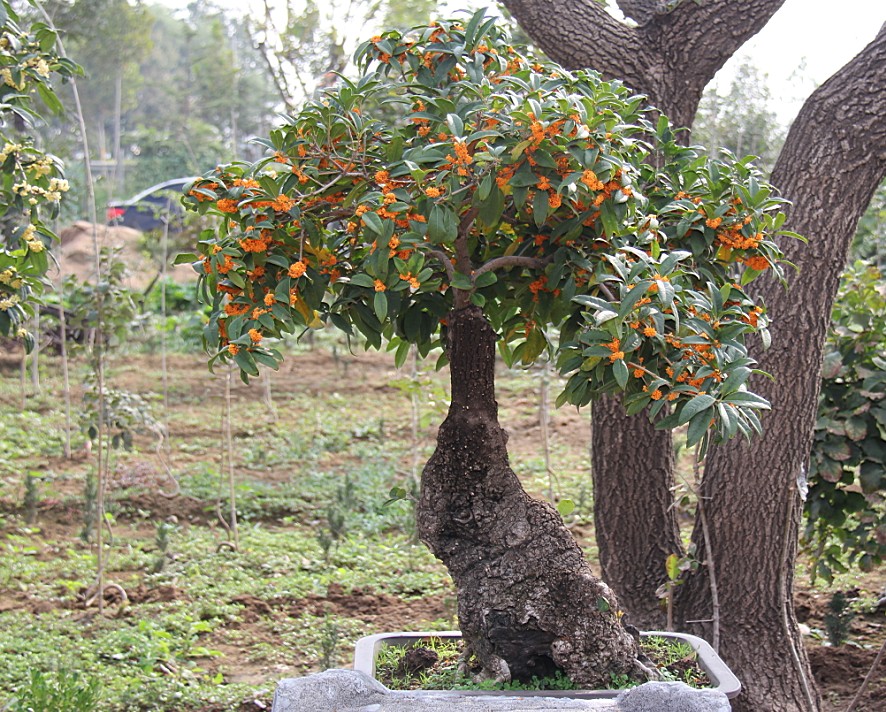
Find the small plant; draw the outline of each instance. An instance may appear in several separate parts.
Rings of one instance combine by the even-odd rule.
[[[155,542],[158,550],[158,554],[151,568],[152,573],[160,573],[165,566],[167,559],[167,553],[170,541],[170,535],[175,529],[175,525],[168,522],[161,522],[157,524],[156,531]]]
[[[673,601],[675,588],[685,581],[684,575],[688,572],[693,572],[698,569],[699,563],[694,557],[694,546],[690,546],[689,550],[685,556],[681,557],[676,554],[669,555],[664,563],[668,580],[657,589],[656,593],[659,598],[665,601],[667,613],[667,630],[673,630]]]
[[[321,631],[320,648],[321,653],[319,661],[319,666],[321,670],[325,670],[335,667],[337,657],[336,655],[341,637],[341,627],[334,617],[327,612],[324,617]]]
[[[573,690],[579,687],[559,669],[546,676],[533,676],[530,680],[501,683],[490,680],[477,680],[465,675],[464,671],[480,670],[472,657],[463,665],[463,641],[459,639],[447,639],[430,637],[409,645],[390,645],[379,651],[376,663],[376,675],[381,682],[392,689],[404,690],[413,689],[476,690],[538,690]],[[641,650],[665,681],[680,681],[697,688],[710,686],[710,681],[698,664],[696,651],[687,642],[656,636],[648,636],[641,639]],[[625,674],[611,674],[609,689],[624,689],[640,684]]]
[[[882,460],[886,451],[886,378],[886,292],[881,268],[859,260],[844,273],[831,317],[831,326],[823,359],[821,389],[808,475],[808,493],[804,506],[806,521],[802,543],[811,560],[811,576],[813,583],[818,575],[830,583],[835,573],[847,572],[853,565],[866,572],[881,564],[886,554],[886,478]]]
[[[65,712],[83,712],[97,709],[101,696],[101,686],[99,680],[91,677],[85,678],[75,671],[69,671],[63,668],[51,675],[32,669],[27,683],[17,691],[13,700],[4,709],[10,712],[35,712],[40,711]]]
[[[39,490],[38,485],[40,476],[32,472],[26,475],[24,483],[25,490],[24,494],[23,505],[26,525],[31,526],[36,522],[37,514],[37,508],[39,501]]]
[[[82,512],[83,524],[79,536],[84,543],[89,543],[92,539],[97,520],[98,480],[93,472],[88,472],[84,480],[83,499],[83,514]]]
[[[840,646],[846,643],[849,636],[851,623],[855,615],[849,608],[849,601],[845,593],[841,591],[836,591],[829,602],[827,608],[827,612],[824,617],[824,623],[828,640],[832,646]]]

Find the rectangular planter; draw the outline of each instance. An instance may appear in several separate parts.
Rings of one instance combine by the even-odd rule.
[[[731,699],[740,694],[741,686],[739,680],[705,640],[689,634],[658,631],[643,632],[640,636],[655,636],[679,640],[688,644],[696,651],[699,665],[711,680],[711,688],[721,692]],[[406,646],[427,638],[457,639],[461,637],[460,631],[444,631],[440,632],[393,632],[367,636],[358,640],[355,647],[354,668],[374,678],[377,653],[384,646]],[[430,690],[426,692],[436,695],[450,693],[462,696],[529,696],[562,697],[581,699],[614,699],[622,690],[534,690],[500,691],[463,690],[454,691]],[[422,691],[411,691],[410,695],[421,694]]]

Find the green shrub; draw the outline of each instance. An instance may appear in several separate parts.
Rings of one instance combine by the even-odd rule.
[[[886,316],[886,286],[879,268],[860,260],[850,267],[844,275],[832,314],[832,325],[823,360],[822,387],[809,470],[809,490],[805,505],[807,521],[803,536],[804,546],[813,559],[812,577],[820,575],[830,582],[835,572],[845,572],[852,564],[867,572],[881,562],[886,554],[886,527],[884,497],[886,490]]]

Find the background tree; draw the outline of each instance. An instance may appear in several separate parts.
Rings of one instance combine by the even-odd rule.
[[[282,7],[265,2],[263,18],[254,24],[252,32],[276,86],[280,98],[289,110],[294,110],[319,89],[331,87],[336,81],[336,75],[347,68],[354,48],[368,29],[384,27],[405,29],[429,19],[437,0],[421,0],[414,2],[399,0],[329,0],[322,2],[308,0],[304,2],[288,2]]]
[[[737,68],[726,94],[721,96],[717,91],[706,91],[701,100],[692,128],[691,142],[703,145],[714,155],[725,149],[740,157],[750,155],[757,156],[759,165],[769,172],[772,168],[784,141],[784,132],[774,112],[770,108],[774,100],[766,83],[766,76],[761,74],[749,58],[745,58]]]
[[[58,159],[35,146],[35,124],[42,120],[34,101],[37,96],[51,111],[62,112],[62,105],[52,89],[52,76],[67,78],[80,71],[77,65],[55,54],[56,33],[43,23],[23,24],[8,2],[4,0],[0,4],[0,139],[3,145],[0,151],[0,335],[21,338],[29,350],[34,344],[23,323],[33,312],[45,285],[44,277],[49,267],[48,248],[56,237],[47,223],[58,214],[60,202],[68,187]]]
[[[77,0],[53,4],[47,8],[56,26],[65,28],[67,49],[72,59],[83,66],[86,77],[79,84],[86,124],[92,133],[88,137],[89,145],[94,147],[99,161],[113,161],[113,168],[110,172],[111,193],[120,195],[124,187],[125,167],[123,140],[125,114],[137,104],[137,94],[140,78],[140,62],[150,53],[150,28],[153,18],[143,5],[130,5],[126,0]]]
[[[824,333],[847,247],[870,196],[883,177],[884,163],[882,54],[886,38],[882,31],[872,45],[811,97],[796,120],[773,173],[773,180],[793,202],[790,227],[808,236],[815,249],[805,250],[790,245],[790,257],[802,274],[788,297],[766,288],[767,305],[775,316],[792,315],[774,335],[783,345],[765,357],[764,365],[782,376],[767,390],[778,408],[770,420],[766,446],[729,447],[729,457],[716,450],[706,468],[702,493],[711,525],[712,549],[705,549],[700,525],[692,536],[698,550],[717,571],[719,610],[710,599],[709,567],[703,567],[682,592],[684,621],[717,618],[722,653],[746,684],[737,709],[758,710],[818,709],[818,703],[793,613],[791,580],[800,506],[796,483],[808,456]],[[542,2],[535,0],[502,0],[504,4],[544,51],[568,67],[593,67],[642,91],[678,125],[691,126],[704,87],[732,54],[770,19],[783,0],[756,0],[749,2],[617,3],[638,25],[618,22],[593,0]],[[641,621],[655,619],[653,582],[664,579],[664,552],[681,550],[671,509],[671,470],[669,437],[654,433],[642,419],[617,419],[618,405],[608,400],[594,406],[594,480],[596,496],[606,500],[594,504],[603,571]],[[607,544],[639,522],[652,522],[659,535],[657,542],[634,542],[635,549],[605,558]],[[852,163],[854,173],[828,159],[822,171],[809,171],[813,147],[842,145],[839,161]],[[771,456],[775,449],[791,461],[775,462]],[[790,402],[788,391],[802,395],[801,402]]]
[[[552,506],[529,498],[508,464],[505,433],[498,424],[494,387],[495,343],[507,362],[531,363],[546,353],[558,353],[560,370],[570,378],[559,402],[583,405],[601,394],[623,391],[629,413],[671,405],[674,424],[688,423],[690,442],[707,443],[712,420],[719,438],[758,431],[757,411],[769,406],[745,388],[752,362],[745,357],[744,335],[766,327],[760,309],[741,287],[766,270],[780,275],[779,254],[769,237],[780,230],[779,201],[744,162],[705,161],[676,143],[665,118],[650,124],[641,100],[620,84],[525,57],[508,45],[503,32],[480,12],[466,23],[435,23],[406,37],[391,31],[362,44],[356,56],[367,73],[306,107],[265,142],[274,158],[213,171],[193,186],[188,199],[193,208],[222,217],[218,232],[207,232],[196,267],[214,309],[205,336],[214,361],[235,361],[245,381],[283,358],[264,341],[318,322],[328,322],[376,348],[391,341],[401,364],[414,343],[423,356],[441,345],[451,368],[452,404],[422,478],[418,532],[456,580],[462,634],[488,677],[525,679],[563,669],[578,685],[606,685],[612,673],[642,676],[634,640],[621,625],[621,612],[608,587],[593,576],[579,548]],[[559,342],[550,342],[547,327],[558,327]]]

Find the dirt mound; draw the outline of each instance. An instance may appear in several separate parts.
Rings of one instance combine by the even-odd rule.
[[[160,264],[150,253],[159,253],[159,250],[148,249],[143,232],[129,228],[98,225],[80,220],[62,229],[59,234],[61,245],[59,257],[59,268],[50,275],[55,281],[71,274],[83,282],[93,279],[95,271],[95,243],[100,247],[121,247],[121,257],[128,267],[128,273],[125,284],[128,288],[141,291],[145,289],[159,272]],[[198,276],[189,265],[169,266],[169,275],[175,282],[184,283],[195,281]]]

